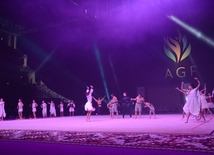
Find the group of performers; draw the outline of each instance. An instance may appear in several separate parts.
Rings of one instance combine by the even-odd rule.
[[[184,94],[186,98],[186,102],[184,106],[183,107],[183,119],[185,113],[187,116],[185,123],[188,123],[189,119],[191,115],[195,116],[198,120],[202,118],[204,122],[208,122],[205,117],[206,117],[206,114],[210,114],[213,116],[212,112],[209,108],[214,108],[214,103],[212,102],[212,98],[214,98],[214,88],[211,96],[210,92],[206,97],[206,92],[207,88],[205,83],[203,90],[199,90],[201,84],[198,78],[193,78],[197,81],[197,85],[195,88],[194,84],[189,84],[188,89],[184,89],[184,82],[181,83],[181,88],[175,88]],[[113,118],[115,114],[118,118],[118,109],[121,108],[122,116],[122,118],[124,118],[126,113],[128,113],[131,119],[132,117],[132,107],[135,105],[134,109],[135,113],[135,117],[136,119],[139,115],[139,118],[141,118],[142,107],[149,107],[149,111],[150,119],[152,114],[154,115],[154,118],[156,118],[154,106],[150,103],[149,102],[145,102],[144,99],[140,93],[136,98],[132,98],[128,97],[126,92],[124,92],[121,100],[118,100],[116,96],[113,94],[111,94],[111,99],[109,103],[107,104],[107,108],[109,108],[110,117]],[[93,86],[89,86],[91,87],[87,87],[86,94],[87,102],[85,105],[85,110],[87,111],[86,120],[86,121],[90,121],[91,112],[96,110],[95,109],[92,105],[92,97],[96,101],[98,105],[98,109],[97,114],[99,114],[102,102],[104,100],[105,96],[101,99],[100,98],[96,99],[92,96],[93,90]],[[131,101],[135,101],[135,103],[133,102]]]
[[[145,107],[149,108],[150,119],[152,114],[154,115],[154,118],[156,118],[155,112],[155,108],[154,107],[151,103],[147,102],[145,102],[143,97],[142,94],[139,93],[137,97],[133,98],[130,98],[125,91],[124,93],[123,91],[123,96],[121,100],[118,100],[117,97],[113,94],[111,94],[111,98],[112,97],[110,101],[107,105],[108,109],[109,107],[110,117],[113,118],[114,118],[114,114],[115,112],[118,118],[118,111],[119,107],[121,109],[122,117],[123,118],[124,118],[126,113],[128,113],[131,119],[132,117],[132,110],[134,106],[135,116],[136,120],[137,119],[139,115],[139,118],[141,118],[142,110],[143,107]]]
[[[47,106],[49,103],[50,107],[50,117],[56,117],[56,110],[55,103],[52,101],[47,103],[43,100],[40,106],[42,109],[42,114],[43,118],[47,117]],[[23,109],[24,105],[21,99],[20,100],[19,98],[17,107],[18,111],[18,117],[19,119],[23,119]],[[3,120],[4,117],[6,117],[6,113],[4,107],[4,103],[3,99],[0,99],[0,120]],[[34,99],[30,105],[29,105],[32,109],[32,118],[36,118],[36,113],[38,105]],[[69,112],[70,116],[74,116],[75,106],[75,104],[73,100],[67,104],[68,109],[69,107]],[[58,107],[60,110],[60,116],[64,116],[64,103],[62,101],[58,106]],[[31,119],[31,116],[30,117]]]
[[[115,113],[118,119],[118,109],[121,108],[122,116],[122,118],[124,118],[126,113],[128,113],[131,119],[132,117],[132,108],[134,105],[133,101],[137,102],[135,104],[135,117],[136,119],[139,115],[139,118],[141,118],[142,107],[144,104],[144,107],[148,107],[150,110],[149,109],[150,119],[152,114],[154,115],[154,118],[156,118],[154,106],[150,103],[149,102],[145,102],[143,97],[140,93],[136,98],[132,98],[128,97],[126,92],[124,92],[121,100],[118,100],[116,96],[112,93],[110,102],[107,105],[108,110],[109,108],[110,118],[114,118]],[[100,110],[102,106],[102,101],[104,100],[105,96],[103,98],[99,98],[97,99],[92,96],[93,90],[94,92],[93,86],[88,87],[87,85],[86,94],[87,101],[85,105],[85,109],[87,112],[86,117],[86,121],[88,122],[90,121],[90,117],[92,112],[96,110],[95,109],[92,104],[92,100],[94,99],[97,103],[97,115],[101,114],[100,113]]]
[[[183,93],[184,94],[186,98],[186,102],[184,106],[183,107],[183,117],[181,118],[184,118],[184,115],[187,114],[187,118],[185,123],[188,123],[189,119],[191,115],[195,116],[197,119],[201,119],[201,118],[205,121],[203,122],[208,122],[205,117],[207,113],[213,115],[210,109],[210,108],[214,108],[214,104],[212,102],[212,98],[211,94],[208,94],[208,96],[206,96],[206,89],[207,91],[206,84],[205,84],[203,89],[201,90],[199,90],[200,86],[201,85],[199,80],[197,79],[199,78],[193,78],[197,81],[197,85],[195,88],[194,84],[190,84],[188,87],[188,89],[184,89],[184,82],[181,83],[181,87],[179,90],[178,86],[176,89]],[[212,93],[213,95],[214,93],[214,89]]]
[[[71,100],[67,105],[67,106],[69,110],[69,114],[70,116],[74,116],[75,108],[75,104],[73,100]],[[48,102],[48,103],[50,106],[50,117],[56,117],[56,109],[55,104],[52,100],[51,102]],[[45,101],[42,101],[42,104],[40,106],[42,109],[42,114],[43,118],[47,117],[47,102],[46,104]],[[36,118],[36,107],[38,106],[37,102],[36,104],[34,99],[32,103],[30,106],[32,107],[33,117],[34,118]],[[64,104],[65,103],[61,102],[60,103],[58,106],[60,113],[61,118],[63,115],[64,117]],[[21,106],[20,108],[21,112],[23,108]],[[21,117],[23,116],[19,115],[20,118],[23,118]],[[20,104],[23,105],[23,103]],[[18,108],[19,110],[19,105]]]
[[[175,88],[184,94],[186,98],[186,102],[183,108],[183,119],[185,113],[187,116],[186,122],[187,124],[191,115],[195,116],[198,120],[202,118],[206,123],[207,122],[206,118],[206,114],[210,114],[213,115],[210,108],[214,108],[214,104],[212,103],[212,99],[214,96],[214,88],[211,96],[210,92],[207,97],[206,94],[207,89],[205,84],[203,90],[199,90],[201,84],[198,78],[193,78],[198,82],[196,87],[192,84],[188,85],[188,89],[184,89],[184,82],[181,83],[181,88]],[[114,118],[114,114],[118,118],[119,113],[118,110],[119,108],[121,110],[122,118],[124,118],[126,114],[129,114],[130,118],[132,118],[132,110],[134,107],[135,118],[141,118],[142,112],[143,107],[149,108],[149,119],[152,115],[156,118],[154,106],[150,103],[145,101],[143,97],[140,93],[134,98],[129,97],[125,91],[122,98],[119,101],[117,98],[112,92],[111,96],[111,100],[107,105],[110,114],[110,118]],[[84,107],[85,111],[87,112],[86,117],[86,121],[88,122],[90,121],[90,117],[92,113],[95,109],[92,104],[93,98],[97,105],[97,115],[100,115],[100,111],[102,106],[102,103],[106,96],[102,98],[96,98],[92,96],[94,90],[92,85],[87,87],[85,95],[86,95],[87,101]],[[47,105],[50,104],[50,117],[56,117],[56,107],[53,101],[46,103],[43,100],[40,106],[42,109],[42,115],[44,118],[47,117]],[[4,100],[0,97],[0,120],[4,120],[2,119],[7,116],[4,108],[5,104]],[[18,111],[18,116],[21,120],[23,117],[23,109],[24,105],[21,99],[19,99],[17,107]],[[32,118],[36,118],[36,113],[38,105],[34,99],[30,105],[32,109]],[[74,101],[70,101],[67,105],[69,109],[70,116],[74,115],[75,104]],[[60,102],[58,106],[60,112],[60,116],[64,116],[64,103]]]

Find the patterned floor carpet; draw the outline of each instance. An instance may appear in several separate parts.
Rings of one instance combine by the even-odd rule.
[[[197,135],[185,134],[177,134],[155,133],[128,133],[122,132],[124,133],[100,132],[80,132],[58,131],[46,131],[24,130],[0,130],[0,140],[19,141],[23,141],[53,143],[61,143],[68,144],[85,145],[102,146],[115,147],[138,148],[169,150],[188,151],[201,152],[214,153],[214,135],[208,134]]]

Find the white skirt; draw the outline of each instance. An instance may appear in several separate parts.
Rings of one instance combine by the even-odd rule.
[[[74,108],[69,108],[69,112],[74,112]]]
[[[207,104],[209,108],[214,108],[214,103],[210,102],[207,103]]]
[[[6,117],[6,112],[5,114],[4,106],[1,106],[0,109],[0,117]]]
[[[85,111],[95,111],[95,108],[93,107],[91,102],[86,102],[85,107],[84,105]]]

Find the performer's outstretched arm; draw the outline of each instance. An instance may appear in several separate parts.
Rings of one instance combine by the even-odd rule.
[[[198,84],[196,88],[198,90],[200,86],[200,82],[197,77],[193,78],[198,82]]]

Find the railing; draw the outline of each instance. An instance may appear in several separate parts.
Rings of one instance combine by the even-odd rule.
[[[48,96],[52,98],[56,98],[60,99],[64,102],[69,103],[71,100],[68,99],[59,94],[54,91],[50,89],[42,82],[38,85],[37,84],[38,89],[44,93]]]

